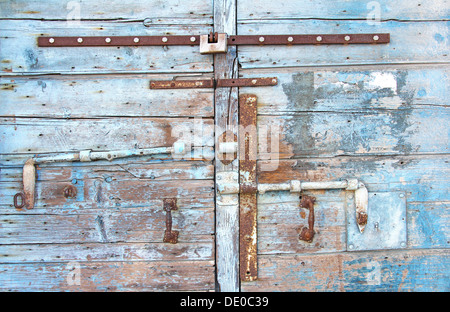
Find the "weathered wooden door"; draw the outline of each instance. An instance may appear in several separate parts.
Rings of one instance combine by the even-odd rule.
[[[1,122],[0,127],[0,290],[7,291],[37,290],[42,291],[300,291],[449,290],[448,135],[448,9],[445,1],[357,1],[237,1],[217,0],[169,1],[13,1],[0,3]],[[354,192],[346,190],[269,191],[257,195],[257,279],[240,281],[239,245],[240,194],[222,194],[217,190],[239,174],[240,151],[233,162],[221,162],[217,148],[222,134],[227,131],[239,137],[239,95],[252,94],[257,98],[259,152],[257,160],[257,184],[278,184],[294,180],[319,182],[359,179],[369,190],[369,211],[365,234],[355,232]],[[230,35],[391,33],[389,45],[229,46],[227,54],[201,55],[197,46],[39,48],[36,41],[39,36],[95,36],[198,35],[213,31]],[[34,209],[14,208],[13,196],[22,190],[22,166],[31,157],[86,151],[110,151],[172,146],[181,140],[193,149],[181,155],[162,154],[98,161],[37,164],[36,199]],[[232,78],[277,77],[278,85],[269,87],[217,88],[150,90],[149,80]],[[301,197],[314,197],[314,238],[307,242],[299,238],[303,228],[308,227],[311,210],[300,207]],[[171,229],[179,232],[176,244],[165,242],[164,233]],[[165,211],[165,204],[175,198],[177,210]]]
[[[154,91],[149,89],[149,79],[171,79],[177,75],[211,77],[213,70],[213,56],[200,55],[194,47],[108,47],[45,49],[37,47],[37,37],[43,35],[63,36],[201,34],[210,32],[212,24],[212,1],[2,1],[0,5],[1,15],[1,161],[0,290],[77,291],[142,291],[165,290],[206,291],[215,289],[214,193],[213,134],[195,137],[193,153],[188,156],[173,160],[168,154],[117,159],[110,161],[49,163],[37,165],[36,201],[34,209],[16,209],[12,204],[14,195],[22,189],[22,166],[27,159],[36,155],[73,152],[84,150],[107,151],[171,146],[181,133],[190,134],[194,126],[214,124],[213,90],[194,90]],[[178,244],[163,243],[167,215],[162,204],[165,198],[177,198],[178,210],[171,212],[173,230],[179,231]],[[68,186],[76,187],[76,196],[64,197],[64,189]]]

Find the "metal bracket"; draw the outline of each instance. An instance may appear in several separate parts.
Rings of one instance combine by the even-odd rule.
[[[368,209],[364,234],[361,233],[356,225],[358,216],[352,213],[355,203],[358,199],[355,194],[354,198],[350,193],[347,197],[347,251],[354,251],[392,249],[398,249],[407,247],[407,231],[406,196],[404,192],[376,192],[367,194],[371,204]]]
[[[252,281],[257,279],[257,185],[256,174],[257,152],[257,135],[256,131],[257,115],[257,99],[256,95],[247,94],[239,95],[239,124],[242,129],[249,129],[249,130],[239,134],[240,160],[239,165],[239,190],[240,194],[239,198],[240,214],[239,226],[240,240],[240,277],[242,281]]]
[[[210,33],[210,35],[200,35],[200,53],[203,54],[227,53],[227,34],[225,33]]]
[[[176,89],[199,88],[207,88],[230,87],[250,87],[269,86],[273,86],[277,85],[278,81],[277,77],[260,77],[256,78],[247,78],[225,79],[219,79],[215,80],[213,79],[191,80],[164,80],[162,81],[158,80],[150,81],[150,89]]]

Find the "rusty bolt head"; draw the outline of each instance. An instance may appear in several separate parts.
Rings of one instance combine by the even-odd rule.
[[[65,198],[72,198],[76,197],[77,193],[77,191],[76,187],[72,185],[69,185],[64,188],[63,193]]]
[[[306,242],[312,242],[315,233],[313,229],[305,227],[303,227],[301,232],[299,236],[300,239]]]

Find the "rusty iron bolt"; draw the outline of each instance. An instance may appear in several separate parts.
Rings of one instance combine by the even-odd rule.
[[[65,198],[72,198],[76,197],[77,193],[77,191],[76,187],[72,185],[69,185],[64,188],[63,193]]]

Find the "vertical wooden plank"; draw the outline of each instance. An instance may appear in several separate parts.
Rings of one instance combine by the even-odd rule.
[[[235,292],[239,290],[239,195],[222,195],[216,196],[216,256],[217,278],[217,287],[219,291]],[[228,130],[238,135],[238,88],[219,88],[215,90],[215,104],[216,148],[219,138],[223,132]],[[220,33],[226,33],[229,35],[236,35],[236,0],[214,0],[214,31]],[[227,54],[214,54],[214,63],[215,79],[228,78],[238,78],[237,54],[237,50],[235,46],[230,46]],[[226,172],[238,174],[238,158],[228,165],[223,164],[218,158],[217,147],[216,149],[216,179],[218,173]]]

